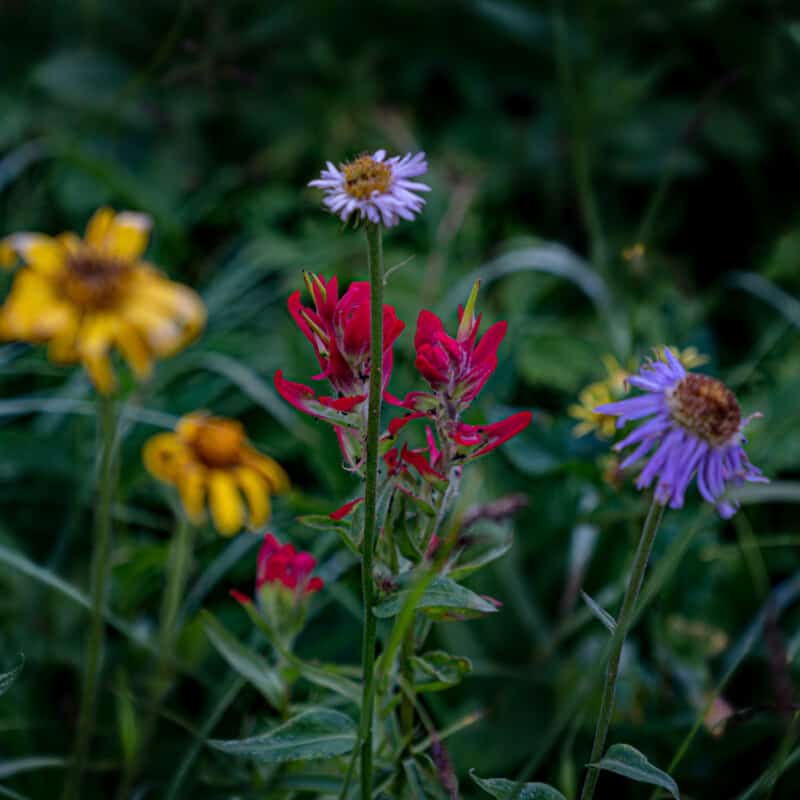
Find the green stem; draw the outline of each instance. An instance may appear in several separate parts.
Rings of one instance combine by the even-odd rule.
[[[146,749],[152,738],[162,703],[169,689],[175,660],[175,646],[179,631],[179,612],[192,559],[194,528],[182,513],[178,511],[176,526],[171,545],[169,562],[167,570],[167,581],[163,598],[159,625],[158,652],[155,678],[150,691],[150,697],[136,753],[124,776],[117,793],[118,800],[126,800],[132,793],[134,782],[141,768]]]
[[[91,567],[91,619],[85,654],[84,678],[74,754],[62,797],[66,800],[77,800],[81,795],[81,786],[94,728],[99,677],[104,647],[104,624],[103,615],[111,569],[112,529],[112,507],[116,481],[114,452],[117,424],[117,410],[113,398],[100,397],[98,404],[101,446],[101,456],[99,478],[99,492],[95,521],[96,528]]]
[[[414,672],[411,660],[415,653],[415,626],[412,621],[405,633],[401,649],[401,676],[409,688],[409,692],[403,694],[400,711],[401,731],[410,748],[414,725]]]
[[[175,646],[178,634],[178,616],[187,581],[192,559],[194,528],[180,511],[171,547],[168,576],[161,612],[159,635],[159,665],[157,671],[158,677],[155,692],[159,704],[168,684],[172,665],[175,659]]]
[[[621,655],[627,634],[632,624],[638,598],[655,538],[664,513],[664,507],[654,499],[649,509],[634,558],[628,585],[611,642],[606,675],[593,745],[589,763],[594,765],[602,758],[614,708],[614,699]],[[589,766],[581,795],[581,800],[591,800],[599,777],[599,769]]]
[[[383,272],[382,237],[380,225],[366,224],[371,305],[371,343],[366,452],[364,536],[362,542],[362,587],[364,614],[363,644],[362,651],[363,693],[360,724],[361,788],[362,800],[369,800],[372,795],[372,752],[373,748],[372,729],[375,688],[374,678],[377,620],[372,611],[374,603],[375,588],[373,574],[373,559],[376,536],[376,515],[378,472],[378,452],[380,428],[382,382]]]

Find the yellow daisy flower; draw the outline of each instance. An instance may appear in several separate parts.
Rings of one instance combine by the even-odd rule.
[[[574,435],[580,437],[592,432],[602,438],[612,438],[616,429],[616,417],[595,413],[594,408],[621,398],[626,393],[626,381],[629,374],[612,355],[605,355],[602,360],[607,373],[604,380],[591,383],[580,392],[578,404],[569,405],[568,414],[580,421],[573,430]]]
[[[206,310],[199,296],[190,288],[168,279],[152,265],[140,260],[148,244],[151,221],[148,215],[126,211],[118,213],[103,207],[92,216],[83,239],[70,232],[54,237],[33,233],[14,234],[5,240],[26,264],[15,276],[8,298],[0,310],[0,340],[19,340],[35,343],[47,343],[49,359],[61,363],[81,362],[99,392],[109,395],[116,385],[110,354],[116,348],[140,380],[149,377],[154,360],[172,355],[194,339],[205,324]]]
[[[256,450],[249,442],[243,427],[238,421],[213,416],[202,410],[185,415],[177,424],[175,431],[157,434],[147,441],[143,450],[143,461],[148,472],[156,478],[177,488],[184,509],[190,520],[196,524],[203,523],[207,501],[214,525],[223,536],[231,536],[239,532],[245,524],[253,530],[266,524],[271,514],[271,495],[286,492],[290,486],[288,476],[277,462]]]

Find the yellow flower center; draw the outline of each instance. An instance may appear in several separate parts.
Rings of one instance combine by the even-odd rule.
[[[233,420],[210,418],[199,423],[189,443],[197,458],[209,468],[223,468],[235,466],[239,463],[241,456],[241,450],[245,440],[244,430],[241,424]]]
[[[741,411],[735,396],[721,381],[702,374],[688,374],[675,386],[668,397],[669,407],[673,420],[683,427],[714,446],[722,445],[738,432],[741,421]]]
[[[382,193],[386,192],[389,188],[392,176],[391,167],[385,163],[376,161],[370,155],[363,155],[342,167],[345,179],[344,186],[346,192],[356,199],[363,200],[370,198],[375,192]]]
[[[67,261],[65,270],[61,278],[61,289],[65,297],[79,308],[88,310],[107,309],[117,304],[131,271],[130,265],[85,248],[82,252],[70,256]]]

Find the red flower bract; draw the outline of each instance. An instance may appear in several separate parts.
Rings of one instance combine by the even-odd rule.
[[[354,282],[340,298],[336,276],[327,282],[319,276],[306,273],[305,279],[314,304],[313,308],[302,305],[300,291],[293,293],[288,300],[289,311],[300,329],[312,344],[321,369],[315,380],[327,379],[335,391],[335,397],[317,397],[311,387],[285,380],[280,369],[275,376],[276,390],[291,404],[302,411],[337,425],[360,427],[362,422],[357,412],[367,398],[370,369],[370,288],[367,282]],[[392,346],[404,328],[404,323],[399,320],[393,307],[383,306],[383,353],[382,374],[384,391],[389,380],[393,365]]]
[[[316,559],[308,552],[297,552],[291,544],[281,545],[273,534],[269,533],[265,538],[258,555],[257,564],[256,591],[260,591],[266,584],[280,584],[289,589],[307,594],[312,593],[322,588],[324,582],[318,577],[310,577],[316,565]]]

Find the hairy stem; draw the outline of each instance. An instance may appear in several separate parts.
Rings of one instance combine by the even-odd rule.
[[[649,509],[634,558],[629,581],[611,642],[605,681],[592,750],[589,763],[594,765],[602,758],[614,707],[614,700],[621,656],[627,634],[632,624],[638,598],[655,538],[664,513],[664,507],[653,498]],[[590,766],[582,789],[581,800],[592,800],[600,770]]]
[[[98,401],[98,412],[101,448],[99,478],[99,494],[96,508],[94,545],[91,566],[91,619],[85,654],[81,706],[71,767],[65,783],[62,797],[66,800],[77,800],[81,795],[81,786],[95,723],[98,685],[104,647],[104,625],[103,614],[111,571],[112,525],[112,506],[116,480],[114,453],[117,424],[117,408],[114,400],[101,396]]]
[[[364,534],[362,541],[362,587],[364,618],[362,655],[363,691],[360,725],[361,793],[363,800],[369,800],[372,795],[372,754],[373,748],[372,729],[375,688],[374,676],[377,620],[372,611],[375,599],[375,587],[373,575],[373,559],[376,536],[376,517],[378,470],[378,450],[381,421],[382,367],[383,343],[383,271],[382,234],[380,225],[366,224],[371,305],[371,344],[366,453]]]

